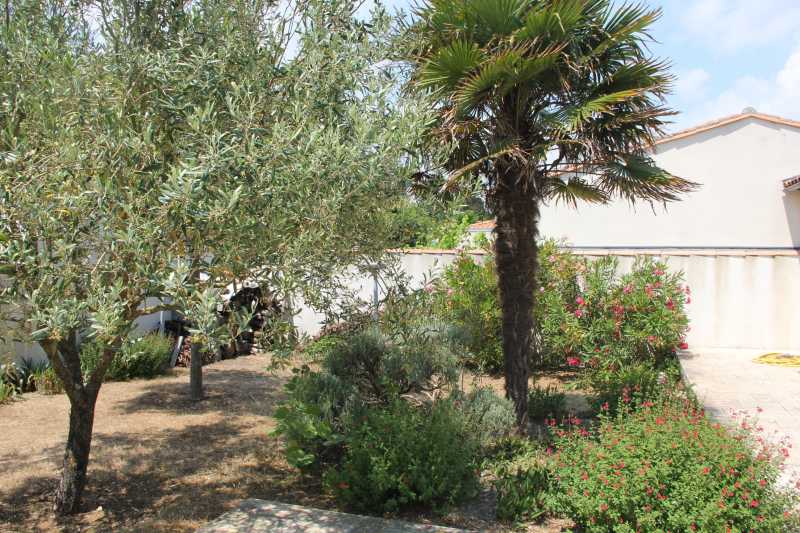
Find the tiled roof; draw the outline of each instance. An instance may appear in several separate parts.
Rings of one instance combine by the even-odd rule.
[[[783,186],[785,190],[790,191],[800,190],[800,175],[797,175],[783,180]]]
[[[783,125],[800,129],[800,121],[796,121],[772,115],[755,112],[748,112],[734,115],[701,124],[692,128],[686,129],[658,139],[654,144],[657,145],[689,137],[707,131],[734,123],[743,120],[752,118],[775,124]]]
[[[492,220],[488,220],[480,221],[470,225],[468,228],[468,231],[476,231],[493,230],[495,226],[495,222],[492,218]]]

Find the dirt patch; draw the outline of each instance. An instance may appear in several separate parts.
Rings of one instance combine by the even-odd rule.
[[[191,531],[238,505],[243,498],[259,498],[329,509],[335,508],[333,500],[324,495],[319,479],[301,475],[284,461],[279,441],[268,434],[274,426],[273,410],[283,398],[283,387],[291,372],[267,372],[268,357],[253,355],[224,361],[204,367],[207,400],[197,403],[188,399],[188,369],[176,369],[173,374],[156,379],[104,384],[98,401],[88,484],[84,499],[84,513],[65,519],[56,519],[51,511],[52,496],[56,488],[67,428],[69,404],[65,395],[46,396],[35,392],[0,408],[0,531]],[[493,504],[490,493],[484,492],[480,498],[445,516],[410,513],[405,519],[496,532],[516,530],[473,511]],[[542,526],[529,526],[528,531],[549,532],[562,531],[562,523],[555,521]],[[502,380],[489,380],[488,384],[502,392]]]
[[[34,392],[0,409],[0,531],[82,530],[189,531],[236,505],[241,498],[272,498],[313,505],[327,505],[313,481],[302,478],[282,460],[276,441],[267,434],[274,425],[271,415],[281,396],[287,373],[271,374],[264,370],[268,363],[266,356],[254,355],[220,362],[204,368],[207,399],[197,404],[188,399],[188,370],[176,369],[172,375],[156,379],[104,384],[98,400],[88,485],[84,500],[87,513],[62,521],[56,521],[50,509],[67,432],[68,401],[65,395],[47,396]]]

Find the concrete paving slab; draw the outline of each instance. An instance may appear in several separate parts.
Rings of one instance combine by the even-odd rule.
[[[392,533],[465,533],[467,531],[437,526],[411,523],[310,508],[290,504],[254,499],[248,499],[243,501],[237,509],[224,514],[214,521],[199,529],[197,533],[260,533],[264,532],[285,533]]]
[[[692,387],[709,415],[727,423],[733,422],[732,412],[742,410],[757,418],[765,436],[776,442],[785,437],[792,443],[782,481],[793,484],[800,476],[800,368],[763,365],[752,361],[764,352],[750,350],[696,350],[680,355],[680,361],[685,379]]]

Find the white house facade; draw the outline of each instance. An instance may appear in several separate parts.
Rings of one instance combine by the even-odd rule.
[[[693,329],[688,340],[698,348],[743,348],[783,351],[800,351],[800,122],[749,111],[661,138],[654,146],[654,158],[661,168],[699,184],[699,188],[679,202],[653,205],[617,201],[609,205],[579,205],[577,209],[562,205],[546,205],[541,212],[540,235],[564,240],[579,253],[591,256],[619,255],[623,269],[631,265],[635,255],[655,255],[683,271],[695,294],[689,311]],[[495,224],[486,220],[469,228],[472,235],[491,232]]]

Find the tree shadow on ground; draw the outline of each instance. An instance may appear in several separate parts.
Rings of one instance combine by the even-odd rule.
[[[269,375],[262,372],[242,370],[206,369],[204,373],[204,388],[205,400],[197,402],[190,399],[189,394],[188,376],[185,383],[172,380],[164,382],[156,382],[143,388],[143,392],[134,398],[117,403],[115,410],[125,414],[129,414],[147,411],[159,411],[175,414],[208,414],[216,412],[223,414],[270,416],[276,405],[284,399],[283,387],[287,381],[285,377],[277,375]]]
[[[226,420],[218,423],[192,425],[179,430],[168,430],[146,435],[132,433],[95,435],[93,455],[83,509],[90,511],[102,506],[102,510],[63,519],[55,519],[50,511],[52,496],[58,483],[56,477],[34,477],[2,496],[0,507],[0,530],[22,531],[59,529],[63,531],[79,531],[88,527],[100,531],[123,529],[127,531],[190,531],[236,506],[244,498],[270,499],[320,507],[330,507],[330,503],[322,494],[320,480],[303,476],[286,464],[280,452],[280,443],[264,432]],[[54,448],[47,453],[61,453]]]

